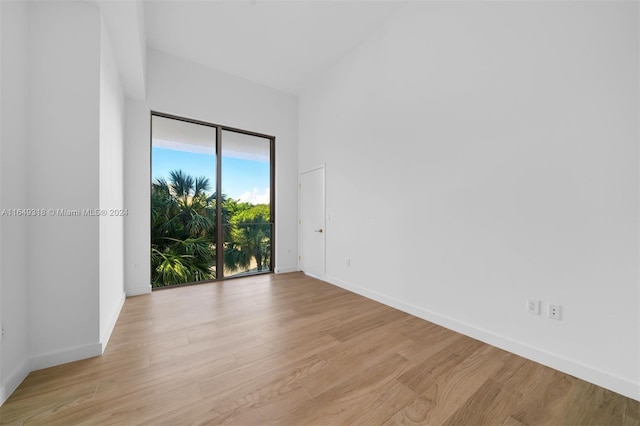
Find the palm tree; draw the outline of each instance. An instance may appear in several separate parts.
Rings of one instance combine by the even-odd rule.
[[[210,193],[211,185],[206,177],[193,177],[180,170],[174,170],[169,173],[168,179],[157,179],[152,183],[151,200],[151,244],[152,286],[157,287],[212,279],[216,278],[216,271],[223,265],[215,265],[217,242],[217,199],[215,191]],[[227,198],[221,193],[221,221],[223,228],[224,265],[230,270],[247,269],[250,265],[253,258],[256,262],[258,271],[270,268],[271,256],[271,229],[269,205],[254,205]]]
[[[271,252],[271,234],[270,211],[269,205],[263,204],[256,205],[238,212],[231,218],[232,238],[227,242],[225,252],[225,263],[227,267],[244,268],[248,268],[250,264],[251,258],[255,259],[258,272],[270,268]]]
[[[206,280],[215,278],[215,271],[211,268],[215,262],[216,244],[216,194],[208,194],[210,187],[208,178],[202,177],[194,178],[179,170],[169,172],[169,181],[157,178],[152,185],[151,210],[152,286],[157,287],[181,283]]]

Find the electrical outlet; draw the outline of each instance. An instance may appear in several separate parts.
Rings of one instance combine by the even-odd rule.
[[[558,305],[549,304],[548,309],[548,316],[550,319],[561,320],[561,316],[562,306]]]
[[[346,258],[346,266],[349,267],[351,266],[351,263],[350,258]]]
[[[540,315],[540,301],[535,299],[527,299],[527,309],[529,313],[536,315]]]
[[[1,324],[0,327],[0,341],[2,341],[4,337],[5,333],[5,331]]]

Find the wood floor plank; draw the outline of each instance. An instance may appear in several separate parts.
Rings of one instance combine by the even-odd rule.
[[[135,341],[118,344],[110,342],[110,343],[105,351],[105,355],[109,355],[121,352],[127,352],[144,353],[148,355],[166,350],[188,345],[189,343],[189,338],[182,333],[174,337],[169,336],[146,340],[140,339]]]
[[[290,371],[303,371],[305,376],[314,372],[322,368],[326,367],[327,363],[316,355],[303,359],[297,359],[293,360],[288,357],[284,357],[275,355],[250,364],[241,366],[223,373],[211,377],[207,377],[200,381],[200,385],[204,393],[208,395],[219,394],[225,393],[230,390],[236,391],[239,388],[252,387],[258,377],[271,377],[292,374]]]
[[[78,405],[76,410],[66,410],[61,416],[53,415],[39,419],[38,424],[63,424],[67,425],[86,424],[99,424],[108,425],[125,424],[133,419],[148,418],[152,416],[161,416],[177,407],[201,400],[201,393],[197,383],[193,383],[188,385],[169,388],[154,388],[148,389],[143,392],[116,397],[97,405]]]
[[[534,362],[518,356],[510,356],[505,365],[505,368],[498,370],[492,378],[505,387],[528,395],[536,390],[541,388],[546,381],[554,379],[556,371]]]
[[[435,399],[430,396],[419,396],[411,401],[399,410],[382,424],[387,426],[408,425],[406,426],[423,425],[428,424],[427,419],[428,414],[436,407]]]
[[[489,377],[502,367],[509,354],[496,348],[484,345],[459,364],[453,367],[448,374],[442,376],[421,395],[396,413],[387,424],[442,424],[484,384]]]
[[[405,349],[404,349],[398,353],[417,364],[422,363],[460,338],[460,335],[444,328],[434,325],[429,331],[427,335],[416,341]]]
[[[63,392],[50,393],[31,398],[26,398],[16,401],[5,409],[3,409],[0,418],[3,424],[9,424],[13,423],[22,424],[22,422],[34,422],[43,423],[42,419],[52,415],[57,418],[66,411],[76,406],[81,404],[85,401],[93,399],[98,386],[98,382],[88,382],[84,383],[80,383],[65,387]]]
[[[292,425],[305,424],[348,424],[356,420],[365,412],[372,409],[380,394],[388,391],[389,387],[393,386],[396,378],[411,366],[411,362],[398,355],[394,355],[361,372],[347,381],[334,387],[304,403],[286,415],[276,420],[276,424]]]
[[[380,359],[396,353],[398,349],[402,349],[406,345],[410,343],[406,337],[401,335],[389,335],[386,340],[375,342],[378,344],[373,344],[368,340],[360,343],[340,352],[335,356],[327,358],[322,353],[318,355],[330,364],[327,367],[316,373],[308,376],[299,382],[312,398],[324,392],[332,387],[336,386],[347,380],[360,371],[373,365]],[[340,346],[340,344],[329,349],[328,351],[336,351]]]
[[[608,390],[572,377],[573,384],[568,409],[564,410],[564,417],[567,424],[597,425],[610,424],[623,424],[624,412],[624,401],[618,398],[614,392]],[[592,402],[586,406],[581,406],[580,401],[587,400]]]
[[[527,375],[536,381],[535,385],[530,385],[529,380],[523,379],[521,388],[523,392],[523,398],[514,406],[508,416],[521,423],[530,424],[544,424],[551,419],[565,419],[565,413],[561,412],[566,409],[570,398],[570,392],[575,383],[569,376],[550,370],[541,369],[538,376]],[[530,368],[523,369],[528,372],[538,369],[528,361],[522,365]],[[508,388],[513,389],[513,384]]]
[[[349,424],[367,426],[375,424],[381,424],[389,419],[396,413],[416,398],[416,394],[395,379],[379,389],[377,393],[377,398],[371,402],[369,409],[362,410],[361,414],[357,419],[353,419]]]
[[[526,425],[516,420],[509,416],[502,422],[500,426],[526,426]]]
[[[259,362],[266,360],[280,360],[285,359],[289,361],[294,361],[310,357],[334,346],[340,343],[332,337],[327,335],[316,333],[295,336],[291,335],[279,336],[274,336],[270,338],[262,338],[266,343],[249,351],[236,355],[236,359],[239,365],[244,366]]]
[[[217,420],[211,420],[208,424],[228,424],[244,426],[261,426],[265,424],[265,419],[271,419],[276,418],[284,412],[288,412],[294,409],[301,404],[308,400],[308,396],[301,387],[297,387],[284,396],[280,395],[278,399],[260,400],[249,406],[243,405],[238,405],[239,408]]]
[[[397,319],[389,322],[379,324],[378,327],[372,328],[348,340],[339,342],[339,344],[319,353],[321,357],[331,364],[352,356],[357,356],[357,354],[365,354],[374,350],[380,347],[390,349],[397,353],[404,352],[415,342],[400,332],[405,327],[405,317],[401,317]]]
[[[522,394],[516,392],[511,390],[492,379],[487,379],[483,385],[458,409],[443,423],[443,425],[450,426],[458,425],[463,426],[474,424],[484,425],[501,424],[506,421],[510,409],[518,400],[522,398]]]
[[[255,276],[234,280],[163,290],[126,299],[104,355],[32,372],[0,409],[0,424],[74,425],[79,424],[219,424],[256,425],[400,424],[529,425],[607,425],[640,426],[640,403],[610,391],[504,351],[300,273]]]
[[[340,341],[346,341],[390,322],[406,317],[406,313],[397,310],[392,308],[385,307],[381,312],[370,312],[352,320],[346,321],[333,329],[328,331],[328,334]]]
[[[448,331],[451,334],[456,334],[433,323],[428,322],[422,319],[408,315],[405,318],[404,322],[405,322],[404,326],[400,332],[405,336],[415,341],[419,341],[431,335],[439,329]]]
[[[295,309],[295,314],[289,316],[277,324],[277,330],[282,331],[295,331],[299,332],[303,330],[308,333],[319,332],[330,335],[329,331],[336,330],[343,326],[347,322],[356,320],[362,316],[370,314],[374,309],[378,312],[388,309],[380,305],[372,308],[367,304],[359,303],[357,300],[345,295],[337,295],[337,301],[330,304],[326,304],[320,303],[320,308],[309,309],[308,307]],[[349,300],[347,304],[339,298],[345,298]]]
[[[111,399],[114,394],[124,395],[152,388],[171,388],[196,382],[225,373],[237,367],[237,363],[234,357],[221,358],[217,357],[203,358],[173,365],[169,367],[165,365],[156,365],[143,369],[131,372],[125,375],[116,375],[100,381],[94,400],[99,401]]]
[[[13,401],[38,397],[45,397],[53,393],[62,392],[68,387],[78,384],[96,383],[102,378],[111,376],[148,367],[149,363],[148,356],[136,356],[120,358],[96,357],[41,370],[31,373],[11,396]],[[2,411],[3,405],[0,409],[0,415]]]
[[[442,375],[446,374],[481,347],[483,343],[465,336],[460,336],[455,341],[428,359],[416,365],[403,374],[398,380],[418,394],[422,393],[431,386],[437,382]]]
[[[625,401],[616,397],[615,393],[555,371],[551,380],[542,381],[538,389],[533,393],[524,397],[514,408],[510,416],[519,422],[527,424],[544,425],[556,419],[564,424],[579,425],[600,425],[605,424],[620,425],[624,423]],[[587,406],[580,404],[581,400],[588,400],[592,402]]]
[[[249,380],[243,381],[238,384],[232,380],[225,380],[221,377],[200,382],[200,388],[203,394],[207,396],[202,404],[198,403],[179,409],[168,415],[152,420],[166,422],[170,424],[189,418],[193,422],[197,421],[212,424],[219,424],[240,415],[241,411],[253,409],[293,398],[308,400],[306,394],[299,384],[297,380],[326,366],[325,362],[318,357],[314,356],[307,359],[278,368],[260,375],[256,374]]]
[[[149,357],[150,365],[165,363],[171,364],[188,362],[192,359],[204,356],[214,356],[221,357],[239,355],[263,344],[263,340],[256,336],[237,335],[232,338],[216,341],[215,343],[207,341],[198,341],[182,346],[150,354]],[[211,350],[215,346],[215,351]]]
[[[625,408],[623,418],[623,426],[640,426],[640,401],[635,401],[628,398],[624,400],[625,404]]]

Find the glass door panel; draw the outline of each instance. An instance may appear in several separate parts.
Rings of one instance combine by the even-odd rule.
[[[222,130],[221,145],[221,177],[223,201],[222,221],[224,233],[224,276],[227,277],[272,271],[272,240],[273,224],[271,182],[272,172],[271,139],[228,130]]]
[[[216,279],[216,274],[216,181],[216,128],[209,126],[156,115],[152,115],[151,178],[151,274],[152,288]]]

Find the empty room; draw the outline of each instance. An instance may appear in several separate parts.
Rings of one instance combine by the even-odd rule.
[[[282,1],[260,0],[218,1],[0,0],[0,424],[146,424],[331,425],[335,424],[512,425],[640,425],[640,1]]]

